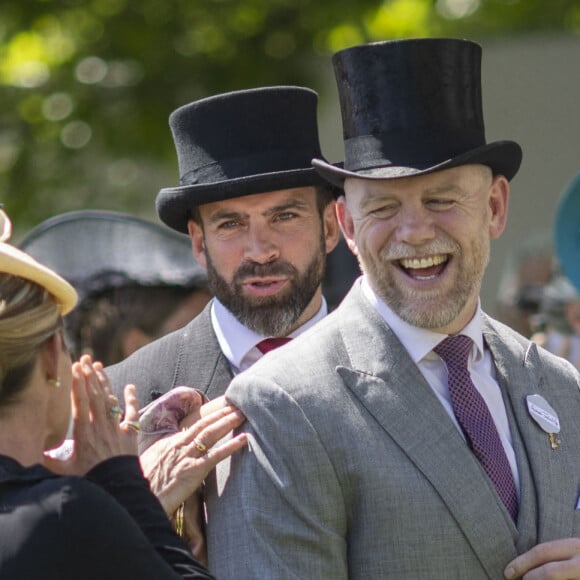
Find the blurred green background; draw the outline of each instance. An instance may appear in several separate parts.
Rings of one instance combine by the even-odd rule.
[[[580,0],[87,0],[2,0],[0,7],[0,196],[19,234],[57,213],[82,208],[101,208],[131,212],[154,219],[154,199],[160,187],[178,185],[177,163],[167,119],[172,109],[198,98],[225,91],[263,85],[294,84],[309,86],[320,92],[320,109],[335,96],[327,76],[319,74],[322,65],[331,71],[330,54],[339,49],[366,41],[422,36],[458,36],[475,40],[543,33],[564,33],[570,38],[580,33]]]

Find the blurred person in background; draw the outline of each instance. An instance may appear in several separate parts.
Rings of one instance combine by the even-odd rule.
[[[45,221],[28,233],[19,246],[37,259],[47,264],[73,285],[79,294],[79,304],[65,321],[67,339],[75,358],[86,352],[106,366],[121,361],[142,346],[185,325],[200,312],[211,298],[206,272],[193,258],[189,238],[152,222],[128,214],[101,210],[85,210],[62,214]]]
[[[580,371],[580,294],[568,279],[563,276],[558,276],[549,284],[544,289],[538,316],[542,329],[532,336],[532,340],[553,353],[568,360]]]
[[[525,240],[510,252],[505,263],[500,280],[496,301],[495,312],[497,319],[506,324],[521,334],[529,338],[538,329],[539,320],[538,316],[544,288],[553,278],[555,270],[553,245],[550,234],[536,234]]]

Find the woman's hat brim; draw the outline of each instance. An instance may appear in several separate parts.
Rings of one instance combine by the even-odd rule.
[[[244,196],[300,187],[314,187],[326,184],[326,180],[313,168],[300,169],[253,175],[209,183],[185,185],[181,186],[161,189],[156,198],[156,208],[159,218],[168,226],[182,233],[188,233],[187,225],[191,209],[200,205]]]
[[[65,280],[53,271],[39,263],[30,256],[24,252],[15,247],[5,243],[0,243],[0,272],[6,273],[26,279],[35,283],[46,289],[54,298],[62,315],[66,314],[73,310],[77,302],[77,294],[74,288]]]
[[[521,147],[513,141],[497,141],[477,148],[453,158],[427,166],[408,165],[408,166],[390,165],[386,162],[382,165],[354,171],[346,169],[340,164],[331,164],[321,159],[315,159],[311,162],[321,176],[336,187],[343,187],[345,178],[352,177],[363,179],[394,179],[424,174],[468,164],[481,164],[489,166],[495,175],[499,174],[504,175],[509,181],[513,178],[521,165],[522,153]]]

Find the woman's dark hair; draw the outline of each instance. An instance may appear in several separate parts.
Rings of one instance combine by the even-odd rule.
[[[120,361],[124,358],[122,340],[125,333],[132,328],[137,328],[153,339],[160,335],[163,324],[192,292],[194,288],[183,286],[150,286],[130,285],[110,289],[89,297],[81,303],[78,308],[65,319],[65,326],[67,341],[75,359],[86,353],[107,366]]]

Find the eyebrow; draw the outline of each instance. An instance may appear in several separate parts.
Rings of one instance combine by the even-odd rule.
[[[270,215],[290,210],[292,209],[305,211],[309,209],[309,206],[306,202],[298,200],[292,200],[285,203],[279,205],[269,209],[262,215]]]
[[[275,214],[294,209],[300,211],[304,211],[309,209],[309,205],[305,202],[298,200],[292,200],[270,208],[261,214],[267,217]],[[220,221],[234,219],[243,219],[249,216],[248,212],[220,210],[209,217],[208,222],[213,224]]]
[[[443,185],[430,188],[424,191],[424,194],[429,195],[434,195],[447,193],[454,192],[460,193],[464,190],[458,186],[454,184],[443,184]]]
[[[364,211],[376,203],[393,199],[396,199],[396,195],[389,191],[381,190],[375,191],[371,190],[365,199],[360,202],[360,209]],[[430,188],[425,189],[421,193],[422,196],[426,196],[439,195],[454,192],[459,194],[463,193],[463,189],[454,184],[448,183],[449,184],[436,185]]]
[[[392,199],[392,197],[389,193],[385,192],[372,192],[360,202],[359,206],[363,211],[372,206],[385,200]]]

